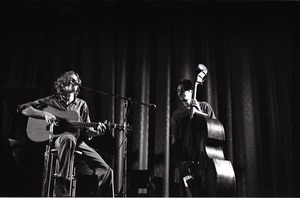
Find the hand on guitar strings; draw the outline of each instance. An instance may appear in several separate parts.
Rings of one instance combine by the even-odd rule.
[[[89,139],[91,139],[96,136],[99,136],[104,134],[106,130],[106,125],[104,124],[108,121],[103,122],[105,123],[98,122],[98,123],[97,127],[93,128],[95,127],[90,127],[87,131],[87,135]]]
[[[50,125],[51,124],[57,120],[56,118],[57,117],[52,114],[48,112],[44,111],[44,116],[46,123]]]

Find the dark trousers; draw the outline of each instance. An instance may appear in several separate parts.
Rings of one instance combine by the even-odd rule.
[[[195,197],[204,196],[206,195],[205,190],[205,174],[203,169],[203,165],[199,162],[187,161],[183,161],[185,162],[180,163],[179,167],[180,187],[180,196],[183,197]]]
[[[85,161],[89,167],[93,170],[95,174],[98,178],[98,193],[100,196],[104,196],[108,197],[113,196],[114,191],[113,180],[113,171],[100,155],[92,148],[83,141],[77,143],[77,139],[71,134],[67,134],[57,138],[55,141],[55,146],[58,150],[58,158],[60,163],[60,167],[59,176],[67,179],[71,176],[68,175],[69,171],[69,164],[72,156],[73,156],[75,149],[82,152]]]

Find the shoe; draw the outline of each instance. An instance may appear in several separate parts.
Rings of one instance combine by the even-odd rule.
[[[69,196],[69,193],[66,187],[66,183],[64,178],[59,177],[57,178],[56,179],[56,184],[54,188],[55,191],[55,195],[58,197],[64,197]]]

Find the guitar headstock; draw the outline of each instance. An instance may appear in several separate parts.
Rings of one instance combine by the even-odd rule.
[[[132,131],[132,126],[128,124],[126,126],[123,124],[117,124],[117,127],[114,129],[121,130],[125,130],[126,129],[128,131]]]

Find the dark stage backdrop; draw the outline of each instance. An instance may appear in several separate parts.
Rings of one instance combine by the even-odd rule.
[[[68,70],[73,70],[79,73],[83,81],[83,86],[103,92],[131,98],[134,103],[129,105],[128,122],[133,125],[133,129],[128,135],[128,169],[147,169],[152,171],[157,181],[157,189],[161,196],[174,195],[171,185],[169,170],[169,127],[170,115],[178,106],[175,83],[180,78],[195,79],[195,69],[199,63],[205,64],[209,71],[208,79],[201,88],[198,98],[209,102],[225,127],[226,139],[224,150],[227,159],[232,161],[236,175],[237,183],[236,196],[299,196],[299,179],[300,171],[298,141],[299,120],[297,86],[297,69],[300,58],[299,44],[300,26],[299,16],[300,4],[296,2],[232,2],[168,1],[164,3],[157,1],[132,2],[122,1],[12,1],[0,1],[0,53],[1,77],[0,81],[1,99],[1,195],[18,195],[12,186],[19,186],[18,169],[21,165],[14,162],[8,138],[16,140],[13,150],[24,140],[24,118],[15,113],[18,104],[54,93],[53,83],[59,75]],[[101,94],[91,90],[81,89],[80,97],[88,101],[92,121],[108,121],[122,123],[124,115],[124,100]],[[122,169],[124,146],[117,153],[100,139],[95,145],[109,154],[108,158],[116,173],[116,191],[120,190],[124,173]],[[119,146],[122,142],[123,134],[117,131],[111,131]],[[156,104],[156,110],[140,104],[139,102]],[[25,169],[25,175],[31,172]]]

